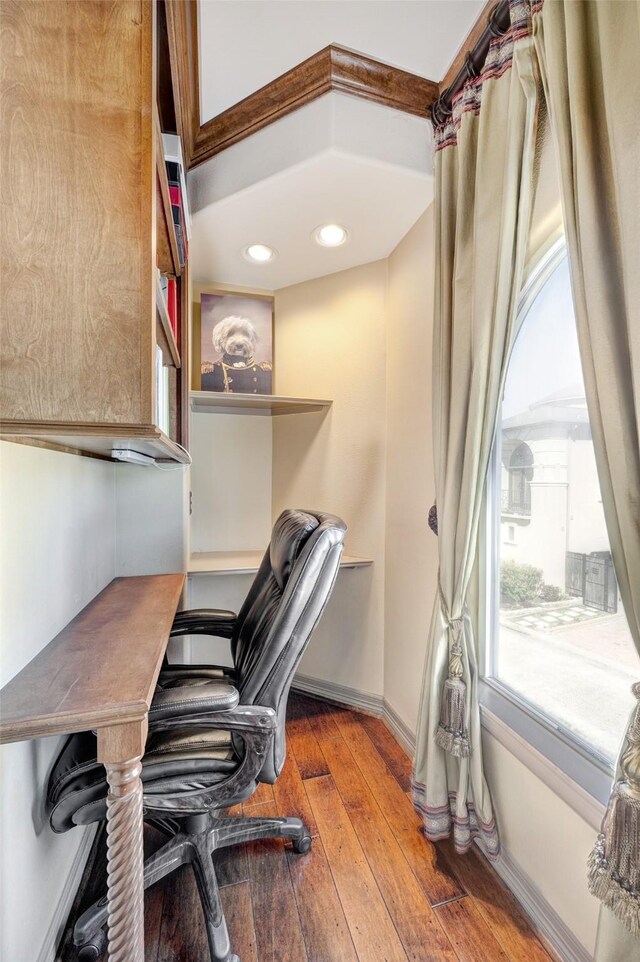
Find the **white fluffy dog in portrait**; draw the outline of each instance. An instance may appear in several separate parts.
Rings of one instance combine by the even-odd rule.
[[[230,315],[217,323],[213,329],[212,340],[214,350],[221,356],[220,360],[202,364],[201,390],[231,393],[271,394],[272,385],[272,365],[264,361],[256,363],[255,353],[259,340],[255,327],[248,318],[237,315]]]

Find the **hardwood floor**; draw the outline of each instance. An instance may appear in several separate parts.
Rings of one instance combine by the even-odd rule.
[[[408,798],[411,762],[380,720],[295,693],[290,695],[288,717],[288,755],[285,769],[274,786],[262,786],[241,809],[249,815],[299,815],[307,824],[315,840],[309,855],[297,855],[284,841],[258,841],[214,854],[232,946],[242,962],[551,962],[551,957],[534,933],[516,901],[481,854],[474,851],[458,858],[449,843],[431,845],[421,832],[421,823]],[[145,893],[145,962],[204,962],[209,958],[201,911],[190,867],[186,867]]]

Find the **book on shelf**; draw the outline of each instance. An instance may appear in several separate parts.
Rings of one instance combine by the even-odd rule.
[[[180,313],[178,297],[178,284],[175,278],[162,275],[158,269],[158,275],[156,297],[159,312],[165,316],[168,321],[174,337],[176,344],[179,350],[180,326]]]
[[[186,249],[182,223],[182,215],[179,207],[172,204],[172,212],[176,239],[177,243],[180,268],[183,269],[186,262]]]
[[[179,136],[165,133],[163,137],[163,146],[168,179],[170,187],[174,186],[179,188],[181,197],[181,207],[184,219],[184,230],[187,243],[191,235],[191,220],[188,202],[187,185],[181,143]]]
[[[189,241],[185,222],[181,188],[175,184],[170,183],[169,187],[173,218],[177,237],[180,232],[180,242],[183,246],[183,259],[188,260],[188,253]],[[184,266],[183,262],[180,266]]]

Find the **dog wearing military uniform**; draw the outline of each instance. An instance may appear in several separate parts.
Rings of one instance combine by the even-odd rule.
[[[203,363],[201,367],[201,390],[229,393],[272,394],[272,365],[266,361],[256,362],[255,353],[259,338],[254,326],[248,318],[232,314],[220,321],[213,329],[212,340],[214,349],[221,357],[219,361]]]

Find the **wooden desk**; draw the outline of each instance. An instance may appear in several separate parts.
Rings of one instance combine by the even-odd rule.
[[[109,962],[144,962],[143,917],[143,878],[141,761],[146,741],[148,712],[185,578],[183,574],[116,578],[14,678],[0,692],[0,743],[96,729],[98,758],[105,766],[109,792],[107,801],[109,933]]]

